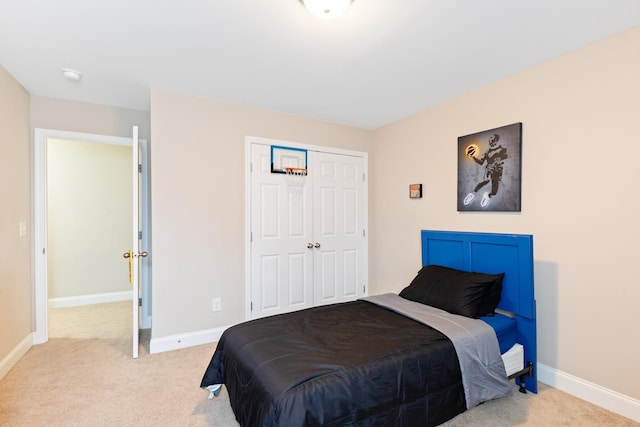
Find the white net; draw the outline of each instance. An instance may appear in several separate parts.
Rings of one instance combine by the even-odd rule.
[[[285,170],[286,176],[286,180],[289,192],[293,194],[299,194],[303,191],[305,183],[305,178],[307,174],[307,168],[300,168],[286,167]]]

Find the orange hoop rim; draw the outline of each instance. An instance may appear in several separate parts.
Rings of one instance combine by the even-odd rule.
[[[291,167],[284,167],[285,173],[297,173],[295,172],[306,174],[307,172],[307,168]]]

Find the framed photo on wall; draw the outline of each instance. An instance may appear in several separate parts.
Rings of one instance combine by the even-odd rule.
[[[458,166],[457,211],[488,211],[521,212],[521,162],[522,140],[522,122],[463,136],[458,138]]]
[[[409,192],[410,198],[415,199],[422,198],[422,184],[411,184],[409,187]]]

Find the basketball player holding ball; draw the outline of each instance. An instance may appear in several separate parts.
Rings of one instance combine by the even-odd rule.
[[[475,156],[479,150],[477,145],[473,144],[467,147],[465,152],[467,156],[473,159],[477,164],[482,165],[486,163],[485,172],[485,180],[478,183],[473,192],[468,193],[463,202],[467,207],[474,199],[477,192],[487,184],[491,182],[491,191],[484,193],[480,203],[482,207],[488,206],[491,197],[495,196],[499,189],[499,184],[502,178],[504,167],[504,162],[507,158],[507,149],[498,143],[500,138],[498,134],[494,134],[489,139],[489,149],[479,158]]]

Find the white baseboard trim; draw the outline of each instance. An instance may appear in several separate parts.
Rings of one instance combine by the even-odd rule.
[[[131,300],[132,298],[132,291],[123,291],[121,292],[104,293],[96,294],[92,294],[68,297],[54,298],[50,298],[48,301],[48,308],[54,308],[69,307],[105,303],[124,301]]]
[[[563,391],[574,396],[640,423],[640,400],[635,399],[564,372],[555,369],[545,365],[538,363],[537,377],[538,381]]]
[[[152,339],[150,341],[150,354],[169,351],[193,346],[218,342],[222,334],[229,326],[225,327],[215,328],[201,331]]]
[[[34,333],[29,333],[11,352],[0,361],[0,380],[4,378],[6,375],[26,353],[33,345],[34,339]]]

